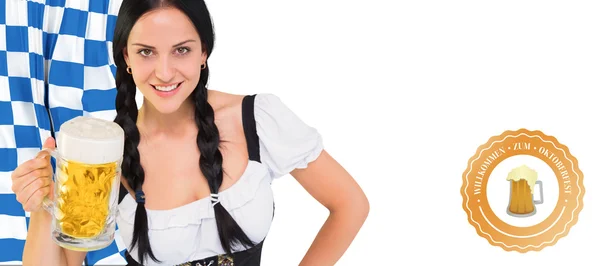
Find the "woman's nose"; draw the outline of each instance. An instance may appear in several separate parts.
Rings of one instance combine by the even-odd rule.
[[[172,65],[171,60],[167,57],[161,57],[157,62],[155,69],[155,74],[158,79],[164,82],[168,82],[172,80],[175,74],[175,70],[173,66]]]

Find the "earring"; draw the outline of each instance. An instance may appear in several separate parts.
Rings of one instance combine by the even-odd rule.
[[[131,67],[127,67],[126,69],[127,73],[132,74],[131,69]]]
[[[201,69],[205,69],[207,65],[206,64],[202,64]]]

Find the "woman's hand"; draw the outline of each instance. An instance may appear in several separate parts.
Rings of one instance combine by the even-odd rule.
[[[16,195],[16,200],[23,205],[23,209],[28,212],[35,212],[40,210],[42,205],[43,199],[48,196],[52,199],[53,192],[52,169],[50,162],[51,157],[48,151],[42,150],[35,156],[37,157],[23,163],[16,168],[11,175],[12,183],[12,190]],[[55,140],[50,136],[44,143],[43,148],[54,149],[55,147]]]

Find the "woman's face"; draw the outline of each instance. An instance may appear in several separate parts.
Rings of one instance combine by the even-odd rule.
[[[124,54],[125,60],[131,71],[136,85],[149,103],[161,113],[168,114],[176,111],[194,90],[199,81],[202,64],[206,62],[206,55],[203,51],[200,38],[193,24],[185,14],[176,8],[160,8],[144,14],[136,23],[131,30]]]

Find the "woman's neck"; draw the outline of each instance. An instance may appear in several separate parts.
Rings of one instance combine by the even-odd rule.
[[[143,131],[144,135],[154,137],[167,136],[171,137],[181,135],[186,133],[190,127],[190,125],[195,125],[195,109],[194,104],[191,98],[189,98],[185,101],[184,101],[179,109],[173,113],[167,114],[160,113],[150,102],[144,101],[139,111],[138,120],[137,124],[140,131]]]

